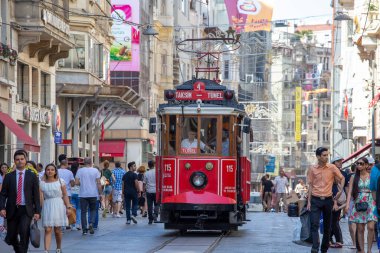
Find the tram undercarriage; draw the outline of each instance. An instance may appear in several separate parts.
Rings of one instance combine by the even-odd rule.
[[[179,229],[180,231],[193,230],[220,230],[224,231],[233,230],[237,230],[239,225],[240,226],[246,223],[244,222],[245,216],[245,212],[237,211],[234,205],[212,205],[182,204],[163,204],[160,217],[162,222],[165,223],[165,229]]]

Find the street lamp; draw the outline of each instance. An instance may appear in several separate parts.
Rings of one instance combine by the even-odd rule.
[[[144,31],[143,29],[143,35],[154,36],[158,35],[159,34],[151,25],[147,25],[147,27]]]
[[[242,34],[235,34],[235,30],[231,27],[230,26],[226,32],[221,34],[221,36],[223,39],[225,44],[230,45],[238,43],[240,39],[241,35]]]
[[[338,11],[336,14],[336,15],[334,19],[336,21],[349,21],[353,19],[348,15],[342,12],[343,11]]]

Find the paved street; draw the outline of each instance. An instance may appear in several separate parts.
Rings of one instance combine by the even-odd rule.
[[[277,252],[305,253],[310,251],[309,247],[298,245],[292,242],[293,238],[293,231],[298,218],[289,218],[286,214],[266,213],[249,213],[250,222],[238,231],[234,231],[226,235],[222,235],[218,232],[189,232],[182,236],[176,231],[164,230],[162,224],[148,225],[146,219],[140,217],[138,225],[125,225],[125,218],[111,218],[101,219],[100,224],[100,229],[93,235],[82,236],[81,232],[75,231],[69,231],[65,232],[63,242],[63,252],[67,253],[102,252],[110,252],[111,248],[112,253],[131,252],[157,252],[161,253],[184,252],[190,253],[207,252],[223,253],[264,252],[272,253]],[[351,243],[347,230],[347,223],[345,222],[340,224],[344,233],[344,238],[347,245],[342,249],[330,249],[329,252],[346,253],[355,251],[347,248]],[[0,241],[0,253],[8,253],[13,252],[11,248],[2,241]],[[31,246],[29,252],[43,252],[42,248],[36,249]],[[373,246],[373,252],[377,251],[375,243]],[[55,250],[55,245],[51,248]]]

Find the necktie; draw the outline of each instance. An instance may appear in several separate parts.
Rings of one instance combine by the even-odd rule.
[[[18,184],[17,189],[17,196],[16,203],[17,205],[21,205],[22,197],[22,189],[23,177],[23,173],[21,172],[19,172]]]

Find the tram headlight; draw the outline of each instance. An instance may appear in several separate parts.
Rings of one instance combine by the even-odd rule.
[[[191,183],[195,188],[200,189],[204,188],[207,184],[207,176],[202,172],[195,172],[191,175],[190,180]]]

